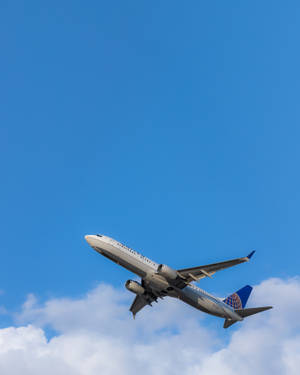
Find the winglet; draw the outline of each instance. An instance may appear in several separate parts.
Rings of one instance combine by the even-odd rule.
[[[246,258],[251,259],[251,258],[256,251],[254,249],[249,255],[248,254]]]

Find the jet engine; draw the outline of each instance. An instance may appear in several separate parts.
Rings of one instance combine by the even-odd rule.
[[[178,275],[177,276],[177,271],[173,269],[166,265],[162,264],[161,263],[158,267],[157,272],[161,275],[167,279],[172,280],[176,279]]]
[[[127,280],[125,284],[125,286],[129,291],[138,295],[140,295],[144,294],[145,290],[142,286],[141,284],[136,281],[131,280]]]

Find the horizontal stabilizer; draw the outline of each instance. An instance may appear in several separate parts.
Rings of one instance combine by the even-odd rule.
[[[235,312],[240,316],[243,318],[268,310],[274,307],[270,306],[266,306],[264,307],[249,308],[243,309],[236,309]],[[237,322],[237,320],[225,319],[224,323],[223,328],[227,328]]]
[[[225,319],[224,323],[223,328],[225,328],[225,329],[229,327],[235,323],[237,322],[237,320]]]
[[[264,307],[257,307],[253,308],[239,309],[235,310],[236,313],[242,317],[247,317],[270,309],[274,307],[270,306],[266,306]]]

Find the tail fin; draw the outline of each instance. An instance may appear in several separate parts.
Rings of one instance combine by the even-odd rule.
[[[236,310],[239,309],[239,310],[244,308],[247,302],[249,297],[252,290],[252,287],[248,285],[247,285],[223,300],[223,302],[232,307]]]

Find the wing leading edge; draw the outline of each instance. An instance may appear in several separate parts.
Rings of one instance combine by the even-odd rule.
[[[255,252],[253,250],[250,254],[245,257],[239,258],[234,259],[222,262],[205,265],[191,268],[187,268],[178,270],[177,271],[180,277],[184,279],[188,283],[193,281],[197,281],[201,279],[206,277],[210,277],[218,271],[246,262],[248,262]]]

